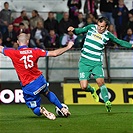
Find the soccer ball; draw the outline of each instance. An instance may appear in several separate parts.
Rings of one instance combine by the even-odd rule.
[[[64,115],[58,107],[56,105],[55,110],[56,114],[59,116],[65,117],[64,116]],[[68,110],[69,109],[67,105],[63,103],[61,105]]]

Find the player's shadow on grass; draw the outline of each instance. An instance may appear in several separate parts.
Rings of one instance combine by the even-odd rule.
[[[40,117],[36,116],[27,116],[27,119],[31,118],[32,119],[43,119],[47,117],[44,116],[38,116]]]
[[[49,119],[47,118],[46,117],[42,115],[42,116],[37,117],[39,116],[28,116],[18,117],[21,119],[46,119],[44,118]],[[56,118],[60,119],[64,118],[65,120],[65,118],[74,117],[78,117],[78,115],[71,115],[67,117],[59,116],[56,115]]]

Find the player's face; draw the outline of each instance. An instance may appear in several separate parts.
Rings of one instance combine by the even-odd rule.
[[[107,27],[105,22],[104,21],[102,22],[98,22],[97,25],[98,25],[97,29],[98,33],[102,34],[108,27]]]

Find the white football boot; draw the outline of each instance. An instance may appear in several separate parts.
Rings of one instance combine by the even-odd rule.
[[[51,120],[55,120],[56,118],[56,116],[52,113],[48,111],[43,107],[41,107],[40,112],[46,117]]]
[[[68,109],[67,109],[63,107],[61,110],[61,112],[65,115],[63,116],[68,117],[70,114],[71,116],[71,114]]]

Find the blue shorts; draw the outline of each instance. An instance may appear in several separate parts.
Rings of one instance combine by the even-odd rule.
[[[41,102],[41,98],[40,95],[42,92],[46,92],[48,89],[47,83],[46,80],[42,74],[41,76],[40,76],[35,80],[23,87],[22,88],[24,97],[26,104],[28,107],[34,109],[32,108],[40,107]]]

